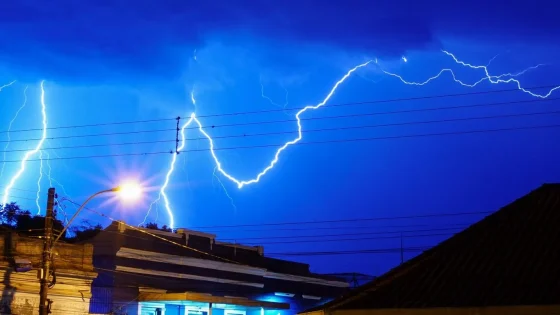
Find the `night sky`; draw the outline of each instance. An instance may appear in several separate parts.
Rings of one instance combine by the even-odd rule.
[[[52,182],[61,199],[65,196],[79,203],[96,191],[109,188],[128,178],[142,180],[149,192],[139,205],[123,204],[99,197],[89,207],[136,226],[143,221],[151,202],[157,198],[175,149],[176,117],[184,124],[193,110],[214,142],[217,156],[226,172],[239,179],[252,179],[269,164],[279,146],[297,137],[296,112],[306,106],[319,104],[349,69],[371,60],[342,83],[324,107],[302,114],[303,140],[282,152],[276,165],[257,183],[240,188],[215,170],[215,164],[208,150],[209,142],[195,129],[188,129],[186,147],[178,157],[167,191],[177,226],[217,233],[219,239],[264,245],[266,254],[300,253],[292,256],[274,256],[310,263],[313,272],[359,272],[377,275],[400,263],[401,233],[406,259],[429,247],[542,184],[559,181],[560,88],[544,99],[519,90],[516,82],[492,84],[485,80],[472,89],[455,82],[449,70],[425,85],[408,85],[386,72],[397,74],[407,81],[423,82],[447,68],[453,71],[457,80],[472,84],[486,77],[484,70],[460,66],[443,49],[466,63],[487,67],[490,75],[513,74],[540,65],[515,78],[525,89],[543,95],[559,84],[560,23],[550,1],[531,1],[531,6],[497,1],[339,1],[181,1],[112,1],[3,1],[0,5],[0,86],[16,81],[0,91],[0,156],[5,162],[0,179],[0,198],[27,150],[35,148],[41,136],[40,82],[44,80],[48,131],[41,153],[32,156],[10,192],[10,200],[37,214],[36,200],[41,164],[36,159],[43,157],[39,205],[44,215],[47,189]],[[162,199],[148,216],[148,221],[170,224]],[[80,218],[106,225],[109,220],[85,211]],[[61,202],[68,216],[76,209],[70,202]],[[424,216],[428,214],[458,214],[453,216]],[[330,255],[313,255],[309,252],[326,252]]]

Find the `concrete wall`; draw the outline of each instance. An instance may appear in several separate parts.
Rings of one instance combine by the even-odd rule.
[[[43,243],[41,239],[37,239],[21,237],[14,233],[3,233],[0,242],[0,249],[3,253],[0,263],[0,276],[2,280],[0,284],[0,314],[34,315],[39,313],[39,271],[41,266]],[[74,245],[59,243],[55,252],[54,265],[56,272],[56,285],[48,292],[48,298],[53,301],[51,311],[53,315],[74,315],[89,314],[89,308],[91,293],[91,283],[97,274],[93,272],[92,259],[93,249],[91,245]],[[32,264],[32,270],[25,272],[16,272],[13,268],[13,262],[14,258],[28,259]]]

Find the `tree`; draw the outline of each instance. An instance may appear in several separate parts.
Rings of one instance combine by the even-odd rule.
[[[0,214],[0,218],[2,221],[4,223],[11,226],[15,223],[17,214],[21,212],[22,211],[19,206],[14,202],[12,202],[5,205],[0,205],[0,209],[2,209],[2,211]]]
[[[144,225],[140,226],[147,229],[149,229],[163,231],[168,232],[172,232],[172,229],[168,227],[166,226],[168,225],[164,225],[160,228],[157,223],[153,222],[149,222]]]
[[[40,215],[33,216],[30,211],[21,209],[14,201],[0,208],[3,210],[0,214],[0,219],[2,222],[2,227],[12,230],[16,230],[20,234],[30,236],[44,236],[45,217]],[[72,236],[68,236],[68,233],[62,236],[62,239],[69,242],[77,242],[86,240],[98,234],[102,230],[102,226],[98,224],[94,226],[86,221],[82,221],[82,225],[70,229]],[[64,229],[64,225],[62,221],[56,219],[56,213],[54,213],[53,228],[55,235]]]
[[[71,243],[83,241],[90,239],[97,235],[103,228],[100,224],[92,225],[88,220],[82,220],[82,225],[74,227],[70,229],[73,235],[73,236],[65,238],[67,241]]]

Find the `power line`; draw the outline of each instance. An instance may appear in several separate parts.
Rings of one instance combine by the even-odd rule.
[[[424,229],[420,230],[388,231],[369,232],[351,233],[327,234],[305,235],[276,236],[254,237],[236,238],[232,238],[220,239],[227,241],[235,241],[258,240],[278,239],[307,238],[316,238],[333,237],[356,236],[375,235],[394,234],[422,232],[447,231],[461,229],[465,227],[465,224],[461,227],[449,228],[444,228]]]
[[[26,192],[30,192],[35,193],[38,191],[34,190],[19,188],[11,188],[11,190],[21,191]],[[0,185],[0,187],[6,187],[8,186],[2,185]],[[0,152],[2,152],[1,150]]]
[[[374,116],[390,114],[407,113],[444,110],[450,109],[480,107],[519,104],[542,102],[547,102],[560,100],[560,98],[548,98],[544,99],[536,99],[519,101],[499,102],[467,105],[463,106],[445,107],[440,107],[424,109],[417,109],[383,112],[365,113],[315,117],[301,118],[300,121],[310,121],[336,119],[362,117]],[[106,133],[97,133],[81,135],[75,135],[51,137],[45,139],[50,140],[97,137],[134,134],[167,132],[171,131],[176,132],[176,128],[171,129],[154,129],[135,131],[114,132]],[[211,129],[227,127],[258,125],[285,123],[294,123],[295,119],[284,119],[282,120],[276,120],[260,121],[237,123],[223,124],[206,126],[205,129]],[[32,139],[1,140],[0,143],[24,142],[33,141],[40,141],[42,138],[34,138]],[[258,136],[274,134],[293,133],[297,132],[297,130],[286,132],[257,134]],[[499,118],[503,116],[488,116],[490,117],[470,118],[471,119],[486,119]],[[529,115],[536,115],[534,114],[510,114],[502,117],[515,117],[514,115],[524,116]],[[230,136],[212,137],[215,138],[221,138],[242,137],[246,135],[239,135],[237,136]],[[193,130],[198,129],[197,125],[192,127],[187,127],[186,130]],[[153,143],[158,143],[158,140]],[[192,140],[201,139],[197,138]]]
[[[222,228],[242,227],[265,226],[278,226],[291,225],[314,224],[331,223],[352,222],[375,221],[400,220],[407,219],[432,218],[435,217],[443,217],[464,216],[468,215],[489,214],[494,213],[490,211],[477,211],[475,212],[469,212],[447,213],[436,213],[416,215],[403,216],[381,217],[367,218],[345,219],[323,220],[303,221],[281,222],[274,222],[254,224],[232,225],[206,226],[193,227],[193,229]]]
[[[266,255],[273,256],[323,256],[338,255],[361,254],[388,254],[406,252],[421,252],[427,250],[432,247],[424,247],[391,248],[377,249],[367,249],[357,250],[335,251],[314,251],[292,252],[285,252],[269,253]]]
[[[429,227],[433,225],[427,224],[409,224],[405,225],[394,225],[372,226],[339,226],[317,227],[288,228],[274,228],[272,231],[270,228],[264,229],[249,229],[243,228],[242,232],[259,232],[282,231],[302,231],[325,230],[346,230],[350,229],[354,230],[361,229],[369,229],[392,228],[400,228],[423,227]],[[240,232],[238,231],[229,229],[221,230],[215,230],[204,230],[205,232],[210,233],[221,233]],[[445,223],[445,226],[463,226],[466,224],[455,224]]]
[[[490,129],[474,130],[450,132],[406,135],[376,137],[356,138],[332,140],[300,142],[294,145],[328,144],[339,143],[360,142],[365,141],[386,140],[403,139],[425,137],[472,134],[511,131],[532,130],[556,128],[560,127],[560,124],[555,124],[551,125],[547,125]],[[154,151],[152,152],[120,153],[113,154],[95,155],[60,157],[50,158],[49,161],[58,160],[73,160],[80,159],[103,158],[113,157],[136,156],[140,156],[157,155],[175,153],[172,151]],[[236,150],[243,149],[251,149],[273,147],[278,147],[284,144],[263,144],[265,145],[241,146],[218,148],[213,148],[214,151]],[[180,152],[203,152],[210,151],[210,149],[189,149]],[[7,160],[3,163],[20,163],[22,160]],[[41,161],[41,159],[28,159],[27,162],[37,161]]]
[[[330,104],[326,106],[331,107],[350,106],[359,105],[385,103],[431,99],[442,98],[467,96],[472,95],[480,95],[498,93],[519,91],[519,89],[503,89],[501,90],[493,90],[461,93],[449,94],[445,94],[426,96],[378,100]],[[68,129],[104,126],[133,124],[159,122],[170,121],[174,121],[178,118],[165,118],[145,120],[127,121],[100,123],[93,123],[89,124],[73,125],[52,127],[48,127],[47,130]],[[231,113],[215,114],[196,116],[200,118],[231,116],[254,114],[277,112],[289,110],[301,110],[301,107],[293,107],[295,108],[276,109],[253,111],[235,112]],[[0,133],[13,133],[35,131],[41,131],[43,128],[29,128],[31,129],[7,130],[0,131]],[[531,90],[557,87],[555,85],[546,85],[527,88]]]
[[[381,236],[373,237],[351,238],[323,239],[319,240],[308,240],[286,241],[265,242],[253,243],[249,242],[244,244],[251,246],[260,245],[289,244],[315,243],[336,242],[351,242],[367,240],[397,239],[414,238],[425,237],[442,236],[446,236],[448,237],[454,233],[435,233],[431,234],[406,235],[400,236],[401,235],[393,236]]]
[[[50,137],[44,138],[47,140],[70,139],[75,138],[102,137],[103,136],[128,135],[129,134],[154,133],[163,132],[176,131],[175,127],[171,129],[155,129],[135,131],[117,132],[103,133],[99,133],[80,135],[74,135],[64,136]],[[32,141],[39,141],[43,138],[34,138],[32,139],[24,139],[4,140],[0,141],[0,143],[25,142]]]
[[[12,199],[20,199],[24,200],[35,201],[36,199],[37,198],[32,198],[17,196],[12,195],[14,194],[10,194],[10,197],[12,197]],[[0,193],[0,195],[5,195],[4,193]]]
[[[119,222],[125,225],[129,228],[134,230],[151,236],[169,243],[194,252],[201,254],[207,255],[207,256],[228,262],[237,264],[241,263],[222,257],[185,245],[179,243],[149,232],[134,226],[124,223],[126,222],[116,220],[104,214],[90,208],[84,207],[84,209],[108,219],[115,222]],[[79,203],[75,202],[67,197],[63,199],[75,205],[80,205]]]
[[[503,118],[512,118],[543,115],[560,114],[560,111],[546,111],[544,112],[521,113],[515,114],[493,115],[488,116],[468,117],[454,118],[434,120],[405,122],[354,126],[311,129],[306,129],[304,133],[362,129],[385,127],[390,127],[438,123],[468,121],[475,120],[483,120]],[[175,143],[176,139],[168,140],[142,141],[105,144],[92,144],[82,145],[62,146],[46,148],[42,150],[50,150],[71,149],[82,148],[105,147],[132,145],[154,144],[161,143]],[[240,138],[298,133],[298,130],[291,130],[289,131],[283,131],[259,133],[218,136],[212,137],[212,139]],[[110,134],[91,134],[87,135],[67,136],[63,138],[68,138],[104,136]],[[0,153],[25,152],[30,149],[13,149],[0,151]],[[196,138],[186,138],[185,141],[189,141],[206,140],[201,136]],[[15,141],[38,141],[41,139],[20,139]],[[336,116],[336,118],[345,117],[354,117],[357,115],[346,115],[342,116]],[[361,117],[364,116],[379,114],[356,114]],[[312,119],[327,119],[332,117],[309,118]],[[174,128],[166,131],[176,131]],[[512,102],[507,102],[502,104],[509,104]],[[124,132],[119,134],[126,134],[129,132]],[[61,139],[55,137],[50,139]],[[525,102],[535,102],[535,100]],[[141,131],[145,133],[150,131]],[[199,127],[192,127],[197,129]]]

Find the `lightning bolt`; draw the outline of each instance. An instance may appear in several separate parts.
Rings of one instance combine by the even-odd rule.
[[[41,89],[41,99],[40,97],[42,120],[42,135],[40,140],[37,144],[35,148],[31,150],[26,152],[20,164],[20,167],[16,174],[12,177],[5,189],[2,201],[2,204],[6,204],[8,201],[10,196],[10,192],[14,185],[24,172],[26,168],[26,164],[29,159],[36,154],[40,154],[41,149],[45,140],[47,136],[47,117],[45,100],[45,96],[44,81],[41,81],[40,85]]]
[[[8,87],[12,85],[17,81],[15,80],[13,81],[12,81],[4,85],[0,86],[0,91],[4,90],[3,89]]]
[[[4,147],[3,158],[2,166],[0,170],[0,178],[2,178],[4,172],[7,149],[9,148],[11,138],[10,137],[10,132],[13,124],[18,117],[20,112],[21,112],[26,105],[27,103],[27,92],[28,86],[26,86],[24,90],[24,99],[23,103],[20,107],[16,112],[14,116],[10,122],[6,133],[7,135],[8,141]],[[16,81],[13,81],[7,85],[0,87],[0,91],[5,87],[10,85],[14,83]]]
[[[224,170],[214,150],[214,142],[210,135],[204,130],[201,122],[199,121],[194,112],[190,114],[190,119],[183,124],[180,131],[181,135],[181,144],[178,148],[178,152],[182,152],[186,144],[185,129],[194,123],[197,126],[199,131],[209,142],[211,155],[215,163],[215,170],[222,174],[226,178],[236,184],[239,189],[245,186],[259,182],[261,178],[269,172],[277,163],[282,152],[290,146],[299,142],[303,136],[300,116],[307,111],[311,110],[315,110],[325,105],[329,101],[336,91],[338,87],[356,71],[361,68],[365,67],[372,61],[367,61],[349,70],[341,79],[336,82],[322,102],[316,105],[310,105],[305,107],[296,113],[295,117],[297,121],[298,129],[298,136],[294,139],[286,143],[277,150],[269,165],[265,168],[253,178],[248,180],[239,180]],[[176,151],[173,155],[164,183],[161,188],[158,197],[162,196],[164,200],[166,210],[168,214],[171,228],[175,228],[174,217],[166,191],[171,176],[174,170],[177,157]],[[196,100],[193,93],[191,93],[191,100],[196,106]]]
[[[298,136],[294,139],[287,142],[277,150],[271,162],[259,173],[254,178],[246,180],[241,180],[234,177],[224,170],[214,150],[214,141],[204,129],[201,122],[197,118],[194,112],[190,114],[190,119],[181,127],[181,145],[178,151],[182,151],[185,145],[185,129],[192,124],[196,125],[198,130],[208,141],[210,145],[210,153],[215,163],[214,176],[216,171],[220,173],[226,178],[237,185],[239,189],[247,185],[256,183],[276,165],[282,152],[292,145],[296,144],[303,138],[301,120],[300,116],[305,112],[318,109],[324,106],[330,99],[336,91],[339,86],[358,69],[368,65],[373,61],[368,61],[349,70],[340,80],[336,82],[322,102],[316,105],[310,105],[303,108],[295,114],[298,128]],[[548,93],[542,95],[534,93],[522,87],[520,81],[514,78],[522,75],[528,71],[539,67],[543,65],[534,66],[517,73],[509,73],[498,75],[491,75],[488,70],[488,66],[497,56],[491,59],[487,66],[483,66],[473,65],[462,61],[458,59],[452,54],[443,50],[442,52],[453,58],[456,64],[476,70],[484,70],[484,77],[472,84],[466,83],[457,78],[454,72],[450,69],[443,69],[436,75],[422,82],[413,82],[405,80],[403,77],[397,74],[382,70],[385,74],[397,78],[405,84],[422,86],[440,77],[445,73],[449,73],[455,82],[463,86],[472,88],[483,82],[488,81],[493,84],[501,84],[514,83],[520,91],[527,93],[535,97],[546,98],[551,95],[553,91],[560,89],[560,86],[550,89]],[[163,196],[165,201],[165,208],[169,216],[170,224],[171,228],[174,228],[174,217],[171,209],[169,200],[165,191],[168,186],[170,177],[173,172],[176,159],[176,153],[174,153],[165,181],[160,190],[160,196]],[[261,93],[263,97],[269,99],[273,104],[275,103],[264,95],[262,83],[261,84]],[[192,104],[196,106],[196,101],[192,92],[191,95]],[[402,55],[402,60],[408,64],[408,59]],[[377,58],[375,62],[377,65]]]
[[[441,77],[445,73],[449,73],[452,77],[453,81],[463,86],[472,88],[475,87],[481,83],[487,81],[493,84],[498,84],[502,83],[504,84],[513,83],[517,85],[518,90],[539,98],[548,98],[555,90],[560,89],[560,85],[552,88],[545,94],[538,94],[530,91],[522,87],[520,81],[515,78],[524,74],[528,71],[536,69],[544,64],[541,64],[530,67],[520,72],[512,74],[513,73],[509,73],[498,75],[491,75],[488,69],[488,65],[474,65],[461,61],[453,54],[447,51],[442,50],[443,53],[451,57],[456,64],[476,70],[484,69],[485,76],[473,83],[466,83],[456,77],[455,73],[451,69],[447,68],[440,70],[439,73],[421,82],[406,81],[401,75],[382,70],[385,74],[398,78],[403,83],[409,85],[423,86]],[[492,61],[497,57],[496,56],[490,60]]]
[[[265,94],[264,89],[264,85],[261,78],[260,82],[261,88],[261,97],[267,100],[273,105],[280,108],[284,109],[287,107],[288,103],[288,99],[289,93],[287,89],[282,85],[281,86],[285,93],[285,101],[283,105],[281,105],[273,101],[270,97]]]
[[[36,205],[38,209],[37,215],[39,215],[41,211],[40,203],[41,183],[43,175],[43,161],[42,157],[43,151],[41,150],[38,151],[40,163],[39,176],[38,180],[37,181],[36,203]]]
[[[228,191],[223,183],[220,178],[216,175],[217,165],[214,169],[213,173],[213,177],[217,179],[218,182],[221,186],[225,194],[230,201],[231,204],[235,211],[237,211],[237,207],[235,204],[233,199],[230,195]]]
[[[52,176],[52,168],[50,162],[50,153],[44,149],[39,152],[40,164],[40,175],[37,183],[38,187],[37,197],[36,202],[38,209],[38,216],[41,209],[39,204],[40,188],[40,183],[44,174],[49,182],[49,187],[54,187],[53,183],[60,187],[65,195],[68,195],[64,186],[57,180]],[[43,167],[43,154],[47,155],[46,156],[46,164],[47,170],[46,174],[42,171]]]

